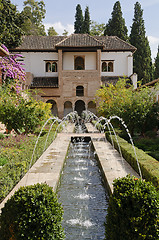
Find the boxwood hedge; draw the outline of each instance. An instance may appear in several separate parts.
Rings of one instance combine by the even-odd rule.
[[[114,192],[110,197],[106,225],[106,239],[113,240],[146,240],[150,239],[155,240],[159,239],[159,224],[158,220],[159,208],[159,202],[157,196],[157,192],[154,186],[148,182],[138,179],[134,177],[127,176],[122,178],[116,179],[114,182]]]
[[[136,147],[135,148],[137,156],[140,166],[143,177],[145,179],[148,181],[152,182],[155,187],[159,190],[159,163],[158,161],[147,154],[142,150],[141,150]],[[138,172],[138,168],[136,158],[132,145],[125,140],[117,136],[120,146],[122,154],[125,160]],[[112,136],[115,148],[118,150],[118,145],[114,135]],[[106,132],[106,139],[107,137],[108,141],[112,141],[111,140],[109,133],[110,132]]]
[[[44,240],[61,240],[65,238],[63,229],[61,225],[62,220],[63,210],[60,203],[59,203],[56,195],[53,191],[51,187],[46,184],[37,184],[33,185],[19,188],[17,192],[15,192],[13,196],[9,199],[2,210],[2,213],[0,217],[0,222],[1,226],[0,231],[1,240],[12,239],[21,240],[26,239],[35,240],[39,239]]]

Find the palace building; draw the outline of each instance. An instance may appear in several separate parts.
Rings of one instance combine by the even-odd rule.
[[[96,91],[104,84],[113,83],[114,85],[119,78],[125,76],[129,78],[134,86],[136,88],[137,75],[133,73],[133,54],[136,50],[135,47],[115,36],[91,36],[87,34],[73,34],[69,36],[24,36],[21,45],[15,49],[9,51],[21,53],[24,57],[24,62],[27,75],[26,86],[32,89],[37,89],[40,97],[46,102],[50,102],[52,105],[52,113],[62,118],[64,116],[71,111],[76,110],[80,115],[83,110],[87,109],[93,112],[96,112],[96,107],[94,102],[93,102]]]

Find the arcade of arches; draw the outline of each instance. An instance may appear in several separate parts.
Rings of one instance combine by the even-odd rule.
[[[63,116],[65,116],[69,113],[73,111],[77,111],[78,115],[81,116],[82,112],[82,111],[87,110],[88,110],[96,114],[96,104],[92,101],[91,101],[87,103],[86,103],[82,100],[78,100],[74,103],[70,102],[72,101],[67,101],[64,103],[63,110],[64,108],[63,112]],[[51,111],[53,115],[58,116],[58,108],[57,103],[53,100],[48,100],[47,103],[51,103],[52,105]]]

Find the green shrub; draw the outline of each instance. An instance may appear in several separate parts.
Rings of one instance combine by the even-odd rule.
[[[8,160],[5,156],[3,156],[1,157],[0,155],[0,166],[2,166],[6,164]]]
[[[106,239],[111,240],[155,240],[159,239],[158,211],[159,207],[159,202],[157,197],[157,193],[154,186],[147,182],[141,180],[134,177],[127,176],[123,178],[114,180],[114,192],[110,198],[107,217],[106,226]]]
[[[20,240],[25,239],[35,240],[39,239],[44,240],[54,240],[52,239],[60,240],[64,239],[64,232],[61,224],[63,212],[61,205],[58,202],[57,196],[47,184],[38,184],[34,185],[25,187],[21,187],[7,202],[2,210],[2,213],[0,219],[1,227],[0,232],[1,240],[12,239]]]
[[[0,139],[4,139],[5,137],[6,136],[2,133],[0,133]]]

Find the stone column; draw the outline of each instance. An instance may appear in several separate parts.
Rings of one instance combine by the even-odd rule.
[[[132,75],[133,73],[133,57],[134,56],[130,55],[128,57],[128,70],[127,68],[128,74],[127,73],[128,77]]]
[[[137,77],[138,77],[136,73],[135,73],[131,75],[131,79],[135,90],[137,87]]]
[[[64,113],[63,98],[63,76],[62,72],[63,68],[62,50],[60,48],[58,51],[58,82],[59,90],[60,98],[58,102],[58,117],[61,118],[62,118]]]
[[[97,51],[96,64],[96,68],[99,73],[100,77],[101,75],[101,49],[98,49]]]

